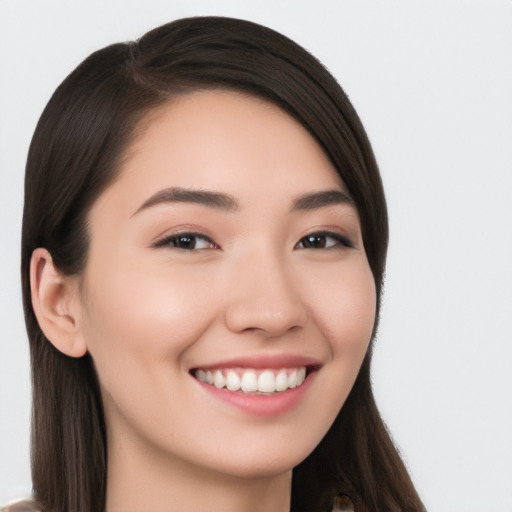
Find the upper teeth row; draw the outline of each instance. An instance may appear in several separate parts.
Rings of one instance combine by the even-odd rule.
[[[270,393],[283,391],[294,388],[300,385],[304,382],[306,374],[306,367],[302,367],[290,370],[283,369],[279,370],[272,370],[268,369],[264,370],[258,375],[254,369],[249,369],[238,372],[234,370],[214,370],[214,371],[198,369],[195,373],[196,378],[202,382],[221,388],[226,388],[232,391],[241,391],[247,393]]]

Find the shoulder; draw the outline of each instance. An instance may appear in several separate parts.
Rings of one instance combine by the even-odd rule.
[[[18,499],[10,502],[2,506],[0,504],[0,512],[42,512],[41,508],[34,500],[30,499]]]

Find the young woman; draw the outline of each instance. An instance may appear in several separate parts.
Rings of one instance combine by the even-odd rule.
[[[376,331],[387,244],[387,217],[382,185],[371,147],[355,111],[334,78],[307,52],[282,35],[247,21],[211,17],[179,20],[149,32],[136,42],[116,44],[93,53],[59,86],[42,115],[33,138],[27,163],[22,243],[22,276],[27,327],[31,346],[33,381],[33,480],[35,499],[47,512],[144,510],[295,511],[317,512],[352,507],[357,511],[420,511],[422,505],[375,406],[370,383],[371,342]]]

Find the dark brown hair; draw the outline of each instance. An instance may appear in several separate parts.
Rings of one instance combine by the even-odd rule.
[[[87,215],[92,203],[116,177],[121,157],[147,114],[173,97],[193,91],[215,88],[243,91],[275,103],[302,124],[321,145],[345,183],[358,208],[365,248],[377,289],[377,314],[381,294],[388,236],[386,204],[377,165],[364,128],[345,94],[330,73],[311,55],[289,39],[269,29],[247,21],[213,17],[182,19],[152,30],[135,42],[114,44],[92,54],[72,72],[56,90],[40,118],[29,151],[26,172],[22,243],[22,279],[26,322],[30,342],[33,383],[32,467],[34,495],[46,512],[100,512],[104,510],[106,481],[106,444],[104,418],[97,378],[89,355],[76,359],[63,355],[43,336],[31,306],[29,271],[31,254],[38,246],[49,250],[57,267],[66,274],[79,274],[86,263],[88,242]],[[329,511],[334,496],[343,491],[355,501],[357,511],[418,511],[424,509],[376,407],[370,384],[371,345],[351,393],[331,428],[316,450],[293,471],[292,512]]]

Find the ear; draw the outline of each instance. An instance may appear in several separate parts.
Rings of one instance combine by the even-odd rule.
[[[76,276],[66,276],[54,266],[51,254],[45,249],[39,248],[33,251],[30,267],[30,278],[32,306],[40,327],[48,340],[61,352],[71,357],[81,357],[87,353],[87,347],[80,328],[80,305]]]

